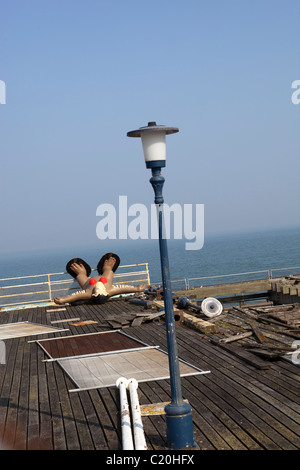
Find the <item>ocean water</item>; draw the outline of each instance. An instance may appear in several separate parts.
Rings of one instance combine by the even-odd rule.
[[[168,240],[168,247],[171,281],[189,279],[189,285],[204,285],[252,279],[267,278],[269,269],[274,270],[273,277],[300,273],[300,228],[247,233],[206,236],[202,250],[189,251],[185,250],[185,240]],[[29,252],[0,254],[0,279],[11,277],[39,274],[64,272],[68,260],[74,257],[82,257],[95,269],[99,260],[104,252],[113,251],[121,257],[121,265],[148,262],[149,266],[151,283],[159,283],[161,279],[161,273],[158,240],[116,241],[106,241],[93,246],[73,247],[39,250]],[[227,277],[214,277],[216,276],[229,275],[248,272],[266,271],[247,275]],[[282,270],[282,268],[295,268],[299,269]],[[207,279],[191,279],[193,278],[209,278]]]

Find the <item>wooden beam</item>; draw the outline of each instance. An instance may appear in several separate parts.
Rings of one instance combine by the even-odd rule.
[[[215,324],[201,319],[189,314],[185,313],[183,315],[183,322],[184,324],[205,334],[209,334],[214,333],[216,329]]]
[[[248,337],[252,336],[252,332],[245,332],[247,333],[243,333],[235,335],[230,336],[226,338],[221,339],[220,338],[219,343],[223,343],[223,344],[231,342],[236,341],[247,338]]]

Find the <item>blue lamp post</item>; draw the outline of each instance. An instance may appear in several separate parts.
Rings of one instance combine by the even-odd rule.
[[[169,263],[166,238],[165,233],[163,211],[163,205],[164,201],[162,193],[163,185],[165,180],[161,173],[161,168],[166,166],[166,146],[165,139],[166,135],[178,132],[179,128],[158,125],[154,122],[149,122],[147,126],[128,132],[126,136],[133,137],[141,137],[146,165],[152,172],[152,176],[150,182],[154,190],[155,196],[154,201],[156,205],[158,217],[159,242],[160,252],[166,324],[171,390],[171,403],[165,406],[167,433],[167,441],[171,449],[183,449],[194,447],[192,415],[190,405],[183,400],[182,396],[178,354],[175,325],[172,294],[169,270]]]

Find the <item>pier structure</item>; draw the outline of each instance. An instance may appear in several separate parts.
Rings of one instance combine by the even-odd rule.
[[[269,301],[278,304],[300,303],[300,276],[285,276],[287,277],[272,279],[265,279],[249,281],[237,282],[223,284],[204,286],[181,290],[175,290],[175,294],[181,294],[190,297],[191,299],[200,301],[208,297],[213,297],[217,298],[225,304],[237,302],[242,304],[248,301]]]
[[[299,396],[300,336],[299,277],[294,275],[277,278],[206,286],[174,291],[174,310],[179,359],[210,373],[182,377],[182,396],[192,407],[194,438],[199,450],[300,450],[300,400]],[[0,359],[0,449],[90,450],[122,451],[121,413],[118,387],[107,387],[73,392],[74,383],[57,361],[48,359],[44,351],[37,343],[37,336],[14,336],[4,338],[0,336],[1,354]],[[157,288],[154,296],[126,297],[111,299],[103,305],[83,304],[59,306],[48,300],[46,305],[13,306],[0,310],[0,328],[27,322],[46,327],[38,337],[41,341],[73,335],[88,341],[96,333],[120,329],[135,339],[151,346],[167,350],[164,313],[164,301]],[[139,383],[138,392],[143,426],[148,450],[156,451],[165,450],[167,445],[164,407],[171,399],[170,380],[166,377],[159,380]],[[202,298],[211,297],[221,299],[224,307],[222,313],[214,318],[208,318],[197,308],[180,309],[177,305],[179,295],[186,295],[198,308]],[[150,274],[142,266],[143,277]]]

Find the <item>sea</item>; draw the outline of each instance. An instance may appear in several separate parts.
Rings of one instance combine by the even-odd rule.
[[[269,276],[275,277],[300,274],[300,227],[286,229],[268,230],[244,233],[218,234],[206,235],[203,248],[199,250],[185,250],[186,240],[168,240],[168,246],[170,277],[174,287],[196,286],[265,278]],[[0,288],[2,278],[8,278],[40,274],[64,272],[67,261],[77,256],[88,262],[92,268],[96,268],[98,261],[104,253],[111,251],[118,254],[121,260],[121,265],[140,263],[149,263],[150,284],[159,284],[161,280],[161,267],[158,240],[122,240],[100,241],[94,245],[76,247],[72,246],[22,252],[0,254]]]

